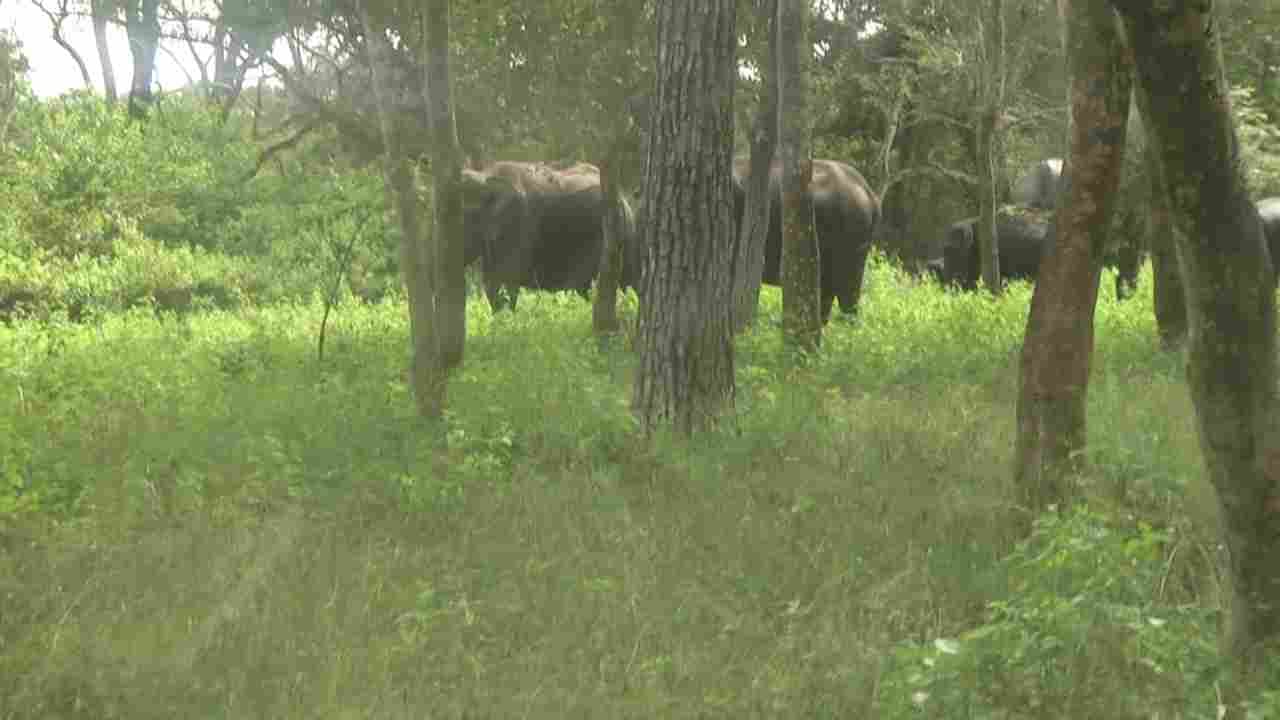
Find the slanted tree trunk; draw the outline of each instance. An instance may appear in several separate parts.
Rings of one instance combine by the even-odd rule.
[[[105,96],[108,104],[113,105],[118,102],[118,96],[114,71],[109,49],[107,33],[107,24],[114,11],[111,0],[91,0],[91,12],[93,29],[97,51],[102,71]]]
[[[811,63],[812,49],[808,40],[809,0],[779,0],[776,28],[778,33],[779,147],[782,163],[782,196],[781,281],[783,297],[783,343],[800,350],[810,352],[820,347],[823,321],[820,297],[820,250],[815,229],[813,199],[809,191],[812,175],[809,121],[807,107],[808,67]]]
[[[1040,270],[1031,305],[1021,359],[1021,379],[1018,398],[1015,478],[1022,505],[1031,517],[1069,498],[1065,480],[1085,443],[1087,392],[1093,346],[1094,316],[1110,218],[1121,179],[1130,96],[1130,74],[1119,70],[1127,60],[1109,0],[1058,0],[1066,28],[1072,104],[1069,119],[1069,149],[1052,234],[1054,240]]]
[[[1206,467],[1218,500],[1229,595],[1222,631],[1223,651],[1231,663],[1225,695],[1227,718],[1246,717],[1241,701],[1260,691],[1265,661],[1280,651],[1280,455],[1275,438],[1276,350],[1275,303],[1272,269],[1257,212],[1248,193],[1233,123],[1211,0],[1171,0],[1161,3],[1113,0],[1123,15],[1135,57],[1148,141],[1159,153],[1165,186],[1173,216],[1184,228],[1175,236],[1185,285],[1189,323],[1187,375]]]
[[[765,258],[765,247],[772,209],[773,195],[770,191],[770,178],[778,137],[778,89],[776,77],[778,50],[776,22],[778,0],[756,0],[758,30],[767,33],[768,58],[760,66],[761,92],[756,116],[751,131],[748,176],[743,179],[744,201],[738,234],[736,240],[733,277],[733,320],[735,332],[741,332],[753,323],[757,313]]]
[[[1151,252],[1153,275],[1153,305],[1159,340],[1162,347],[1171,350],[1181,346],[1187,338],[1188,326],[1187,298],[1184,291],[1175,238],[1176,227],[1166,192],[1159,151],[1148,141],[1143,148],[1143,157],[1150,186],[1148,194],[1148,242]],[[1150,112],[1141,108],[1145,101],[1144,96],[1138,92],[1141,115],[1146,116]]]
[[[976,135],[980,218],[976,230],[982,280],[985,287],[994,294],[1002,292],[997,225],[999,164],[996,135],[1003,102],[1004,68],[1004,23],[1003,0],[989,0],[982,30],[984,58],[981,81],[982,95],[976,123]]]
[[[656,81],[643,184],[643,247],[647,248],[644,297],[639,316],[639,364],[632,405],[646,434],[668,424],[686,434],[714,426],[722,415],[732,411],[734,395],[733,333],[730,318],[730,276],[734,227],[731,171],[733,147],[733,96],[736,83],[736,0],[658,0]]]
[[[77,49],[66,37],[63,31],[63,25],[67,19],[71,17],[71,11],[66,0],[48,3],[54,7],[46,7],[46,0],[32,0],[35,7],[48,17],[52,26],[51,31],[51,36],[54,41],[71,56],[78,69],[85,90],[91,92],[95,88],[91,75],[83,58]]]
[[[140,120],[145,118],[153,100],[152,86],[154,75],[156,53],[158,49],[160,28],[158,17],[158,8],[159,0],[128,0],[124,7],[126,19],[126,29],[133,61],[133,73],[129,103],[129,113],[132,118]]]

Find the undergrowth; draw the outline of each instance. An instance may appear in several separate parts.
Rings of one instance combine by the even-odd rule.
[[[324,362],[315,358],[321,303],[307,297],[177,314],[150,307],[104,311],[79,324],[56,316],[0,326],[0,716],[0,718],[345,717],[670,717],[1211,718],[1215,711],[1217,587],[1213,503],[1204,481],[1179,357],[1157,351],[1147,272],[1137,299],[1117,304],[1104,277],[1090,394],[1089,463],[1079,510],[1040,518],[1031,537],[1019,541],[1010,483],[1017,359],[1031,288],[1016,284],[1001,298],[945,292],[876,259],[859,319],[833,318],[819,354],[803,364],[788,362],[780,345],[780,296],[767,287],[757,327],[738,341],[736,416],[722,431],[693,440],[639,441],[628,407],[634,361],[627,333],[602,344],[590,334],[590,307],[574,295],[529,294],[516,313],[497,314],[472,299],[465,364],[450,381],[448,418],[438,425],[416,419],[404,380],[408,344],[403,297],[341,304],[330,322]],[[622,304],[627,326],[636,314],[631,296]]]

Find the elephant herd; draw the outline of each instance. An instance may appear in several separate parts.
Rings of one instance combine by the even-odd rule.
[[[557,164],[499,161],[479,170],[463,170],[466,265],[479,260],[487,296],[494,310],[515,306],[520,288],[575,291],[587,298],[603,254],[603,219],[607,203],[602,193],[599,168],[588,163]],[[845,163],[815,159],[810,189],[821,252],[821,296],[825,319],[837,298],[843,312],[854,313],[861,290],[863,272],[880,212],[879,199],[859,172]],[[766,242],[763,283],[778,284],[780,276],[781,240],[780,164],[774,163],[769,177],[773,202]],[[634,210],[627,198],[621,198],[621,234],[625,246],[621,285],[639,290],[643,253],[638,244]],[[745,203],[746,159],[734,162],[733,183],[737,216],[740,221]]]
[[[465,263],[479,262],[487,297],[494,310],[515,306],[520,289],[572,290],[587,298],[599,269],[604,247],[602,220],[608,210],[598,167],[587,163],[562,164],[498,161],[480,169],[463,170]],[[809,189],[820,248],[820,290],[824,322],[837,299],[843,314],[855,314],[861,292],[865,264],[880,217],[880,200],[862,175],[850,165],[832,160],[815,160]],[[1050,220],[1062,182],[1062,160],[1054,158],[1039,162],[1013,184],[1012,205],[999,209],[997,223],[1001,276],[1006,279],[1035,279],[1044,250],[1051,243]],[[975,229],[977,217],[950,224],[944,235],[940,256],[928,261],[926,267],[941,283],[972,290],[978,284],[979,260]],[[635,209],[627,198],[619,197],[617,226],[625,246],[621,285],[639,290],[644,253],[638,244]],[[776,285],[780,282],[781,240],[780,164],[775,161],[770,173],[771,212],[766,237],[763,283]],[[1134,285],[1142,256],[1138,245],[1124,242],[1107,254],[1107,264],[1117,269],[1117,292],[1121,298]],[[1258,210],[1272,258],[1280,252],[1280,197],[1259,201]],[[740,157],[733,165],[733,191],[739,224],[744,212],[748,161]]]

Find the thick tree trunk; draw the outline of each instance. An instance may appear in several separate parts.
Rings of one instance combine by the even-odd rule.
[[[111,0],[91,0],[91,8],[92,22],[97,52],[102,70],[105,96],[109,104],[114,105],[118,100],[118,96],[114,70],[109,50],[107,31],[107,23],[113,11]]]
[[[1054,240],[1041,266],[1032,301],[1021,358],[1021,380],[1018,399],[1015,479],[1022,505],[1032,517],[1069,498],[1065,480],[1085,443],[1087,392],[1093,344],[1094,316],[1110,217],[1122,174],[1131,85],[1128,70],[1119,70],[1127,60],[1109,0],[1060,0],[1059,7],[1066,25],[1071,96],[1069,150],[1054,225],[1050,232]]]
[[[783,300],[783,340],[786,345],[807,352],[815,351],[820,346],[823,322],[820,294],[820,251],[815,228],[813,198],[809,191],[812,175],[809,121],[807,109],[808,68],[811,63],[812,49],[808,40],[809,0],[779,0],[777,17],[780,154],[782,162],[781,195],[782,230],[780,271]]]
[[[434,195],[435,226],[432,240],[434,255],[433,272],[435,321],[441,365],[446,371],[460,366],[464,356],[466,329],[465,247],[464,241],[462,199],[459,181],[464,164],[464,158],[458,139],[452,98],[449,54],[450,30],[450,0],[430,0],[425,7],[425,34],[422,57],[426,70],[426,106],[433,137],[432,164]]]
[[[778,47],[776,21],[778,0],[757,0],[757,26],[767,34],[768,58],[761,66],[761,93],[756,117],[751,130],[749,172],[744,181],[744,201],[735,248],[733,280],[733,320],[735,332],[741,332],[754,323],[759,304],[759,298],[765,259],[765,244],[772,210],[773,194],[770,190],[770,176],[778,138],[778,102],[777,67]]]
[[[984,53],[982,107],[977,118],[976,133],[979,177],[980,219],[976,230],[983,284],[992,294],[999,294],[1002,290],[999,255],[999,244],[996,219],[998,199],[999,160],[997,156],[997,132],[1003,97],[1004,57],[1004,25],[1003,0],[989,0],[989,11],[983,31]]]
[[[1276,343],[1275,298],[1271,265],[1257,214],[1247,189],[1234,129],[1211,0],[1176,0],[1155,4],[1133,0],[1113,0],[1123,13],[1136,60],[1148,140],[1159,152],[1164,181],[1174,219],[1186,225],[1176,238],[1186,291],[1189,326],[1187,374],[1208,474],[1218,498],[1229,589],[1229,603],[1222,630],[1223,652],[1233,662],[1226,692],[1227,717],[1245,717],[1241,702],[1259,690],[1266,658],[1275,655],[1280,635],[1280,461],[1275,442]]]
[[[684,434],[714,426],[722,415],[732,411],[734,392],[733,334],[730,319],[730,275],[734,229],[732,185],[733,97],[736,81],[736,0],[659,0],[655,11],[657,22],[657,55],[654,109],[650,121],[644,189],[643,247],[647,248],[644,297],[639,320],[639,365],[632,405],[646,434],[668,423]]]
[[[139,120],[145,118],[153,101],[152,87],[154,75],[156,53],[158,49],[160,28],[158,18],[158,8],[159,0],[128,0],[125,10],[126,18],[126,29],[133,61],[133,73],[129,103],[130,116]]]

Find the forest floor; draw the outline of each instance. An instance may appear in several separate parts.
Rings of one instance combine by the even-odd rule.
[[[0,719],[17,718],[1076,718],[1213,718],[1218,583],[1213,496],[1205,481],[1180,356],[1157,349],[1147,268],[1137,298],[1118,304],[1104,275],[1089,401],[1088,471],[1078,479],[1080,509],[1040,518],[1032,538],[1019,541],[1011,477],[1018,356],[1031,289],[1020,283],[999,299],[946,292],[876,260],[859,319],[834,318],[819,355],[797,363],[781,349],[778,292],[766,287],[758,326],[738,341],[736,417],[721,431],[695,440],[640,442],[628,409],[633,360],[625,334],[602,344],[590,334],[590,306],[573,295],[525,294],[517,312],[497,315],[472,297],[465,364],[449,384],[449,413],[443,427],[416,420],[403,378],[408,344],[403,299],[343,304],[330,319],[324,361],[318,360],[319,302],[173,315],[139,309],[80,324],[28,322],[0,329]]]

